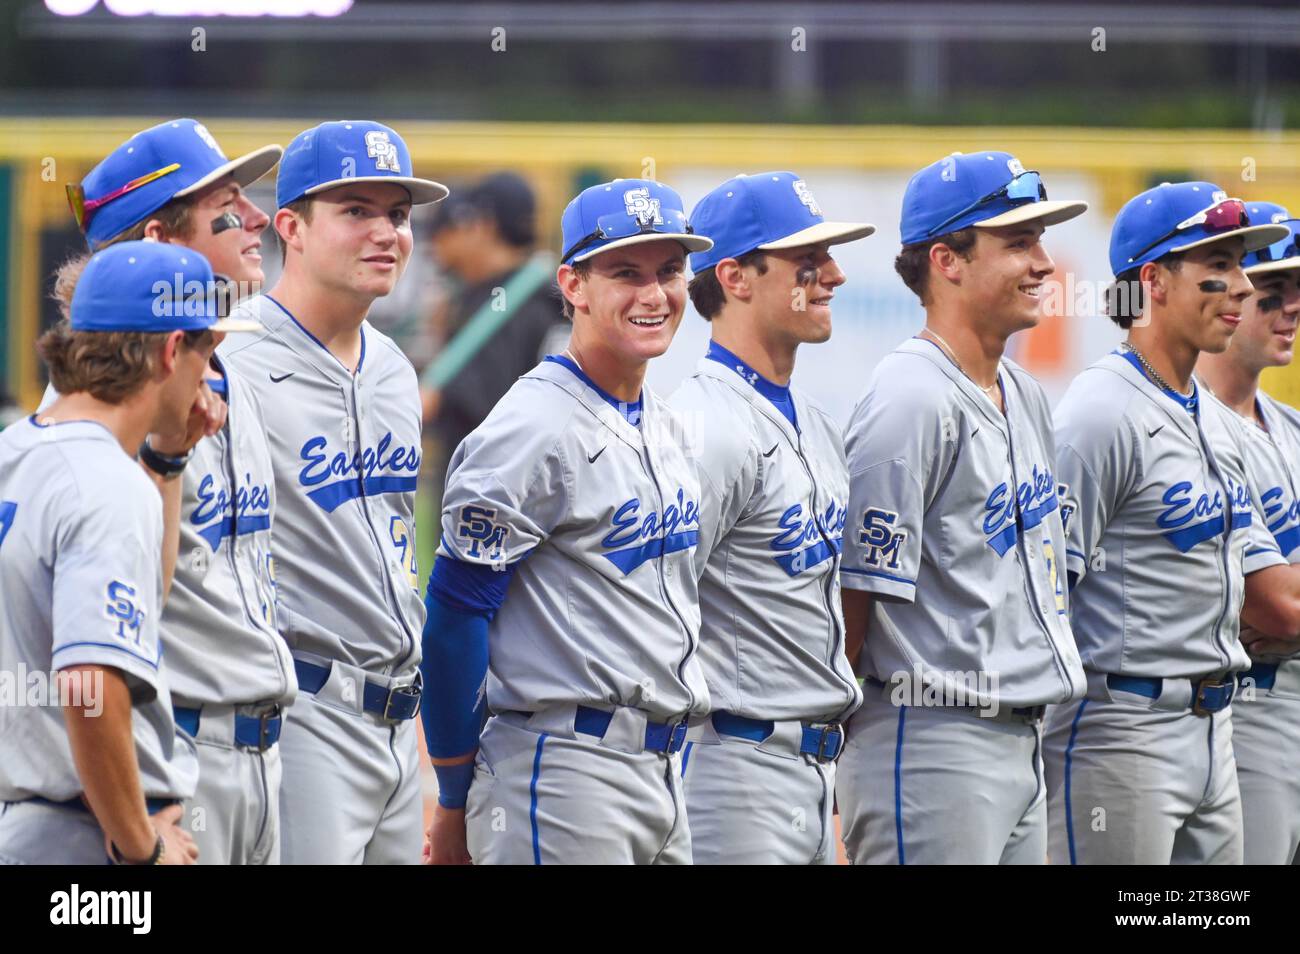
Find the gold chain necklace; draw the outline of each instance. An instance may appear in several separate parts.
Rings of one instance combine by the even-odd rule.
[[[994,393],[1000,383],[995,379],[994,383],[986,387],[979,384],[964,368],[951,347],[937,332],[927,326],[922,330],[934,338],[948,356],[958,368],[960,372],[970,380],[975,386],[979,388],[993,401]]]

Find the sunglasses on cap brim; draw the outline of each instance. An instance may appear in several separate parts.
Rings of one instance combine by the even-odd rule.
[[[1004,198],[1017,202],[1032,202],[1045,201],[1048,196],[1040,174],[1031,170],[1020,174],[998,189],[982,197],[947,219],[931,230],[931,235],[943,235],[946,227],[984,206]]]
[[[683,211],[674,209],[661,209],[658,216],[659,222],[623,213],[612,213],[598,218],[596,229],[570,247],[562,256],[561,261],[566,263],[575,255],[601,242],[627,238],[641,234],[664,234],[669,235],[690,234],[694,232]]]
[[[79,230],[85,232],[92,217],[97,210],[108,203],[141,187],[180,169],[180,163],[174,163],[133,180],[121,187],[95,199],[86,199],[84,187],[80,184],[67,185],[66,189],[69,205]]]
[[[1146,246],[1130,258],[1130,262],[1136,261],[1152,249],[1177,236],[1185,230],[1201,225],[1207,233],[1214,234],[1234,231],[1250,226],[1250,219],[1244,202],[1239,199],[1226,199],[1198,212],[1179,223],[1172,230]]]

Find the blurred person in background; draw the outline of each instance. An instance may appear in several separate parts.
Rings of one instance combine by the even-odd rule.
[[[496,173],[455,194],[439,206],[432,227],[432,249],[437,263],[452,287],[442,318],[446,342],[421,377],[424,422],[438,446],[430,458],[433,483],[440,498],[448,459],[466,435],[477,427],[520,375],[533,368],[547,351],[547,342],[557,332],[567,338],[567,328],[553,288],[555,264],[548,255],[536,255],[536,203],[532,189],[524,179],[512,173]]]

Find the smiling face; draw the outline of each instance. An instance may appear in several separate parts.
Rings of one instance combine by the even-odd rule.
[[[770,340],[783,342],[792,347],[802,343],[820,343],[829,339],[832,331],[831,302],[835,290],[846,281],[844,274],[829,252],[829,247],[825,243],[764,252],[764,273],[752,266],[747,270],[752,289],[755,320],[760,324],[762,333]]]
[[[237,282],[249,285],[260,285],[264,279],[261,250],[261,234],[270,222],[270,217],[251,201],[232,177],[227,176],[198,191],[191,201],[191,235],[184,240],[185,244],[204,255],[210,263],[214,271]],[[211,222],[225,213],[235,213],[242,221],[242,228],[232,228],[213,234]]]
[[[276,216],[277,230],[297,256],[289,256],[285,267],[292,267],[293,259],[300,257],[302,266],[316,284],[341,293],[370,300],[390,294],[409,260],[414,242],[410,223],[411,198],[406,189],[396,184],[360,182],[340,186],[312,197],[309,216],[298,215],[289,209],[281,209]]]
[[[1196,350],[1212,353],[1223,353],[1241,322],[1243,305],[1252,294],[1253,288],[1240,263],[1245,250],[1241,237],[1233,237],[1182,252],[1182,265],[1175,271],[1156,265],[1152,276],[1162,285],[1165,319],[1173,332]],[[1153,300],[1162,291],[1152,287]],[[1143,275],[1148,275],[1148,266],[1143,266]]]
[[[1255,374],[1267,367],[1279,367],[1289,365],[1293,359],[1297,325],[1300,321],[1300,268],[1286,271],[1270,272],[1248,276],[1256,289],[1242,307],[1242,320],[1230,340],[1229,354],[1240,364]]]
[[[968,308],[995,329],[1007,335],[1036,326],[1041,318],[1040,296],[1044,280],[1055,271],[1055,264],[1041,243],[1044,226],[1036,221],[1004,227],[976,229],[976,242],[970,253],[970,259],[961,270],[960,282],[962,295]]]
[[[674,240],[655,240],[631,245],[601,253],[588,260],[589,272],[585,278],[570,266],[562,265],[557,276],[561,290],[574,307],[575,335],[597,341],[602,349],[629,365],[640,363],[663,354],[668,348],[683,316],[687,295],[684,248]]]

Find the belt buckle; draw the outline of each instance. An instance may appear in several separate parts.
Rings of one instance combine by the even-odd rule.
[[[684,719],[671,726],[668,736],[666,748],[666,754],[670,755],[679,751],[683,747],[688,729],[688,722]]]
[[[819,763],[837,762],[844,749],[844,732],[842,723],[834,722],[823,726],[819,736],[815,758]],[[832,731],[838,732],[839,744],[834,756],[829,756],[825,754]]]
[[[1204,708],[1206,690],[1229,688],[1228,702],[1230,702],[1233,694],[1230,683],[1224,681],[1222,676],[1215,676],[1211,675],[1198,680],[1195,685],[1196,690],[1193,702],[1192,710],[1195,715],[1202,717],[1212,716],[1214,711],[1221,711],[1222,707],[1218,710],[1208,710]]]
[[[402,721],[405,717],[400,718],[392,714],[391,710],[396,696],[404,696],[413,697],[417,704],[422,692],[422,687],[417,681],[410,684],[390,688],[385,703],[383,714],[383,718],[388,721]]]
[[[277,703],[273,708],[263,713],[258,718],[259,724],[257,752],[262,753],[273,747],[274,742],[268,740],[269,732],[269,723],[281,717],[281,708]]]

